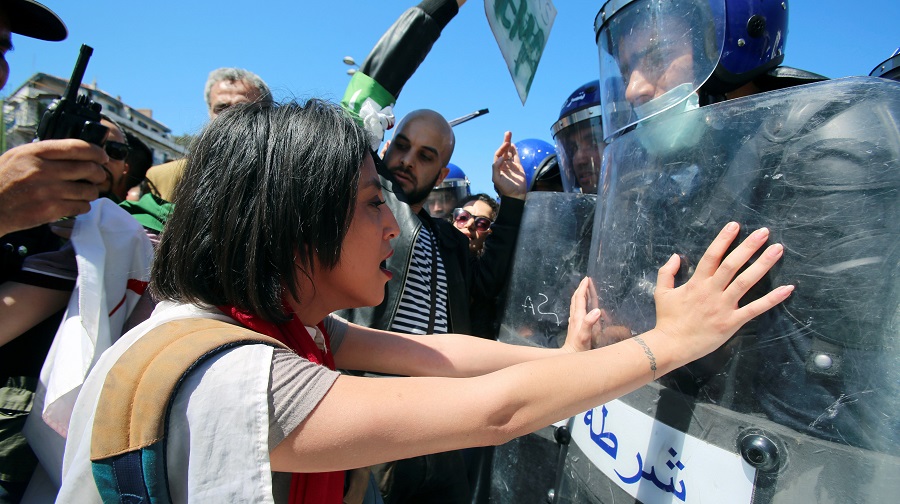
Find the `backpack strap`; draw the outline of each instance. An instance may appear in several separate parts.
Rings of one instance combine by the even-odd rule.
[[[119,498],[126,495],[144,502],[168,501],[168,485],[166,480],[165,441],[168,414],[177,391],[186,376],[202,362],[223,350],[246,344],[264,344],[284,348],[288,347],[275,339],[233,324],[210,319],[192,318],[169,322],[149,331],[128,348],[110,370],[103,385],[95,415],[91,439],[91,458],[95,481],[105,502],[121,502]]]

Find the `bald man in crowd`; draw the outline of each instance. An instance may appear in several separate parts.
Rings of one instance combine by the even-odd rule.
[[[376,162],[385,188],[385,198],[401,229],[400,235],[391,242],[395,252],[386,261],[386,267],[394,277],[387,283],[384,301],[378,306],[341,311],[340,315],[355,323],[368,327],[412,334],[473,333],[470,306],[472,297],[486,299],[496,297],[505,285],[518,231],[527,185],[508,132],[495,157],[493,181],[501,197],[501,209],[484,246],[484,253],[477,257],[470,253],[468,239],[445,220],[432,218],[423,207],[427,197],[449,172],[447,167],[455,146],[455,137],[451,127],[442,115],[432,110],[423,109],[411,112],[400,121],[381,162]],[[463,503],[470,497],[470,484],[461,450],[403,460],[390,464],[390,470],[376,470],[386,504],[421,502]],[[441,477],[425,477],[435,470],[441,473]]]

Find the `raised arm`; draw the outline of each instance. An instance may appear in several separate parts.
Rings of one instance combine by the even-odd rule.
[[[382,140],[385,131],[394,126],[393,107],[403,87],[428,54],[444,28],[457,14],[460,7],[466,0],[423,0],[416,6],[406,10],[385,32],[350,81],[341,102],[342,107],[351,112],[367,130],[374,150]]]
[[[499,444],[632,391],[646,383],[717,348],[749,320],[788,298],[794,287],[783,286],[740,308],[737,301],[773,266],[783,253],[781,245],[770,245],[757,261],[735,278],[736,273],[767,240],[768,230],[757,230],[725,258],[726,251],[738,232],[738,226],[732,223],[723,230],[700,261],[693,277],[685,285],[674,289],[674,278],[680,263],[675,255],[659,271],[657,293],[657,326],[646,333],[608,347],[525,362],[472,378],[406,378],[380,379],[340,376],[310,416],[271,453],[272,470],[306,472],[352,468],[424,454],[481,445]],[[472,337],[470,349],[483,349],[486,342]],[[592,309],[590,320],[596,321],[599,315]]]

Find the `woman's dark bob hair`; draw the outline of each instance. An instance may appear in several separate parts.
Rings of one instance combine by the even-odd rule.
[[[255,103],[230,107],[210,123],[192,145],[183,176],[174,193],[175,207],[162,234],[152,268],[151,289],[156,298],[205,305],[231,305],[272,322],[287,320],[282,297],[288,293],[297,301],[300,297],[295,275],[309,275],[313,266],[332,268],[339,262],[343,240],[350,223],[355,203],[360,167],[369,150],[366,133],[339,106],[313,98],[304,104],[293,102],[283,104]]]

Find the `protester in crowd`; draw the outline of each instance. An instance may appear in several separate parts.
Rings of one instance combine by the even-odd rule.
[[[459,207],[453,210],[452,215],[453,223],[469,240],[471,254],[479,255],[482,253],[485,240],[489,236],[491,227],[498,214],[500,207],[496,201],[485,193],[480,193],[463,198],[459,203]]]
[[[77,375],[83,378],[89,368],[83,367],[122,334],[124,328],[137,324],[148,316],[153,304],[149,296],[142,297],[148,276],[153,237],[160,231],[166,209],[155,202],[152,195],[146,195],[140,202],[121,202],[122,208],[106,197],[93,201],[91,211],[53,227],[55,233],[66,236],[66,241],[56,250],[30,255],[19,270],[0,286],[0,345],[5,345],[1,353],[21,348],[23,352],[16,352],[20,360],[6,369],[13,371],[27,366],[34,375],[29,404],[22,411],[23,425],[18,426],[27,438],[31,451],[23,455],[5,454],[13,465],[34,469],[35,454],[42,463],[35,484],[41,495],[36,497],[32,489],[26,493],[33,503],[52,498],[53,484],[44,479],[45,473],[55,478],[58,486],[64,440],[58,426],[67,422],[74,396],[60,397],[60,390],[68,391],[78,386]],[[103,167],[111,173],[100,191],[117,199],[110,187],[126,188],[124,181],[125,138],[114,122],[103,118],[102,123],[109,130],[103,145],[111,160]],[[71,400],[68,408],[60,405]],[[26,421],[23,415],[32,410]]]
[[[589,309],[588,278],[573,297],[569,337],[563,350],[508,345],[458,335],[418,336],[364,328],[328,315],[338,309],[381,303],[391,273],[382,265],[400,228],[388,207],[365,132],[336,107],[314,100],[302,105],[247,104],[226,112],[204,130],[188,157],[176,205],[162,237],[152,274],[152,288],[164,301],[148,321],[125,336],[100,358],[78,397],[68,436],[61,502],[101,502],[97,484],[110,491],[127,481],[107,468],[125,459],[90,458],[93,442],[98,451],[122,436],[92,428],[126,405],[104,402],[99,390],[130,358],[157,352],[141,345],[179,333],[189,342],[201,336],[189,327],[216,327],[223,333],[246,327],[278,340],[284,348],[255,343],[222,349],[190,370],[168,409],[166,397],[136,396],[169,410],[165,466],[146,467],[160,485],[140,488],[152,493],[169,490],[174,501],[277,501],[336,503],[342,502],[344,470],[434,452],[500,443],[619,396],[719,346],[748,320],[786,299],[793,287],[782,287],[746,304],[743,295],[779,260],[781,245],[769,245],[756,262],[741,268],[767,242],[767,230],[758,230],[725,257],[739,229],[734,222],[725,227],[696,266],[696,272],[684,287],[673,288],[679,257],[674,255],[659,271],[657,326],[649,332],[610,347],[570,354],[587,348],[601,310]],[[458,377],[377,379],[337,374],[334,367],[400,375]],[[289,483],[278,473],[291,473]]]
[[[30,446],[49,474],[59,474],[64,440],[41,421],[49,387],[57,387],[62,383],[53,373],[71,379],[72,373],[61,369],[69,365],[85,375],[84,363],[94,360],[77,354],[67,345],[86,335],[84,345],[75,345],[81,349],[94,348],[98,354],[122,334],[124,328],[133,326],[147,318],[154,305],[149,296],[142,297],[148,273],[151,244],[162,227],[166,212],[165,203],[148,194],[138,202],[122,202],[124,210],[116,205],[126,193],[128,166],[126,161],[130,148],[125,135],[115,121],[103,115],[100,123],[108,129],[102,145],[110,159],[103,165],[108,178],[99,188],[104,197],[94,201],[90,212],[53,226],[54,233],[67,238],[58,249],[31,255],[24,260],[22,267],[0,286],[0,347],[12,341],[9,347],[28,349],[26,362],[41,379],[27,409],[37,408],[37,414],[26,420],[24,429]],[[54,444],[58,450],[55,457],[47,454],[43,447]],[[34,460],[34,454],[16,459],[20,465]],[[29,432],[29,424],[39,423],[41,430]],[[100,308],[105,300],[111,306]],[[55,390],[51,390],[51,399],[55,399]],[[106,323],[95,323],[102,318]]]
[[[101,196],[108,197],[117,203],[125,200],[128,193],[128,171],[129,167],[126,160],[130,151],[130,147],[124,132],[115,121],[104,114],[100,123],[109,129],[103,144],[104,149],[109,157],[109,161],[103,165],[109,179],[101,187]]]
[[[257,101],[272,102],[272,95],[270,89],[260,77],[252,72],[238,68],[223,67],[213,70],[209,75],[204,88],[204,96],[209,116],[211,120],[228,107],[237,104]],[[166,201],[172,201],[174,189],[184,170],[184,160],[177,160],[149,168],[146,174],[149,190]]]
[[[65,307],[74,284],[77,273],[74,250],[69,246],[60,249],[30,256],[25,261],[26,266],[31,260],[32,264],[13,274],[10,281],[0,284],[0,320],[4,321],[0,328],[0,346],[9,342]],[[123,186],[120,181],[124,179],[125,170],[124,163],[128,148],[123,133],[113,121],[105,117],[100,123],[110,129],[103,146],[110,160],[103,165],[109,174],[105,183],[100,186],[101,194],[116,195],[110,189]]]
[[[101,165],[109,160],[102,148],[77,139],[63,139],[34,142],[10,149],[0,157],[0,282],[5,282],[17,271],[27,256],[56,249],[61,242],[46,225],[63,217],[86,213],[101,191],[98,186],[108,179]],[[26,341],[5,346],[0,354],[0,399],[4,411],[0,418],[0,503],[18,502],[37,462],[21,434],[22,425],[28,413],[38,373],[53,334],[53,323],[49,322]],[[41,4],[27,0],[0,3],[0,89],[6,84],[9,74],[6,55],[12,48],[12,33],[49,41],[60,41],[67,37],[67,29],[57,15]]]
[[[210,120],[215,119],[222,111],[235,104],[258,101],[272,102],[272,94],[265,82],[257,75],[244,69],[227,67],[214,70],[209,74],[205,87],[204,96],[207,104]]]
[[[455,208],[452,214],[454,226],[469,239],[470,253],[476,256],[480,255],[483,251],[484,242],[491,232],[491,227],[499,211],[499,204],[487,194],[481,193],[464,198],[460,202],[461,208]],[[474,293],[470,303],[471,335],[489,339],[496,339],[497,335],[496,319],[497,313],[496,309],[500,295],[492,297],[483,297]]]
[[[368,327],[414,334],[448,333],[473,334],[471,304],[473,297],[495,298],[505,284],[518,230],[526,187],[524,172],[505,154],[493,165],[493,181],[501,199],[501,208],[481,254],[476,257],[469,252],[469,240],[444,219],[432,219],[424,209],[425,199],[444,174],[454,145],[452,129],[441,115],[432,110],[418,110],[410,113],[401,121],[385,154],[382,184],[389,188],[386,198],[401,227],[401,234],[393,243],[396,253],[385,262],[394,277],[388,284],[386,297],[379,306],[358,308],[342,313],[349,320]],[[386,502],[392,504],[426,499],[435,494],[450,495],[456,503],[468,499],[468,485],[461,455],[457,453],[443,453],[423,459],[402,461],[385,473],[390,479],[382,484]],[[440,476],[422,481],[424,467],[441,467]]]
[[[432,219],[423,208],[428,195],[446,176],[455,140],[450,126],[440,114],[432,110],[418,110],[407,114],[399,124],[383,155],[383,163],[376,162],[388,205],[397,218],[402,230],[394,245],[396,252],[386,263],[395,279],[388,283],[385,299],[380,305],[341,312],[351,321],[371,328],[419,334],[453,332],[473,335],[471,309],[472,298],[494,298],[501,292],[506,283],[527,189],[524,174],[506,155],[494,168],[493,181],[501,199],[501,209],[480,257],[473,257],[468,250],[468,242],[448,221]],[[417,6],[405,11],[381,38],[351,80],[341,103],[368,129],[373,150],[381,143],[385,131],[394,125],[393,106],[403,86],[426,56],[444,28],[457,13],[464,0],[424,0]],[[386,504],[397,504],[442,499],[447,502],[465,502],[469,500],[469,483],[460,453],[445,453],[412,460],[405,460],[377,470]]]

